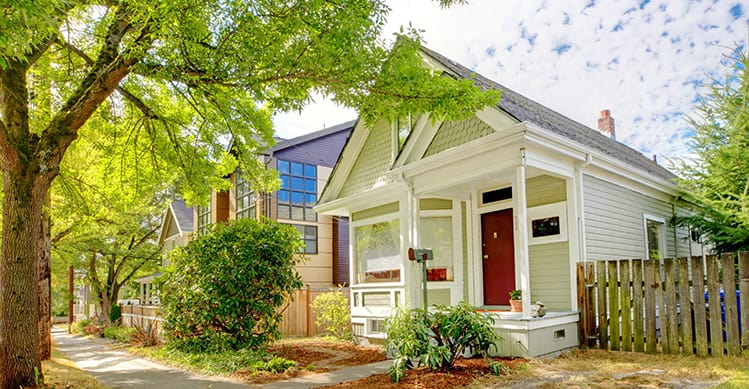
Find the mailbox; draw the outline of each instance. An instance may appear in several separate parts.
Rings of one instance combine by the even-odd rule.
[[[430,249],[417,249],[409,248],[408,252],[408,256],[409,260],[415,260],[419,262],[425,262],[423,261],[433,260],[433,251]]]

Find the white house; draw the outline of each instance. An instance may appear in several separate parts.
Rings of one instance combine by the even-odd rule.
[[[428,263],[428,304],[454,304],[465,300],[495,316],[495,327],[505,340],[499,344],[498,355],[537,356],[555,353],[578,345],[578,314],[575,267],[578,262],[592,260],[687,255],[690,249],[687,231],[670,227],[668,221],[680,208],[673,174],[642,154],[615,140],[613,120],[605,110],[598,126],[607,134],[593,130],[480,75],[428,49],[422,49],[425,64],[452,77],[473,78],[479,87],[502,90],[502,98],[497,106],[486,108],[469,118],[456,121],[436,121],[427,114],[414,115],[394,123],[356,124],[316,208],[319,213],[350,218],[351,282],[351,310],[355,334],[368,339],[384,338],[384,320],[396,304],[422,305],[420,264],[407,259],[408,248],[432,248],[435,259]],[[522,289],[523,313],[508,313],[508,291]],[[530,318],[530,305],[537,301],[544,302],[550,312],[543,318]]]

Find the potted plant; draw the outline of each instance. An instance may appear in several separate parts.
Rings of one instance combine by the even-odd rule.
[[[518,289],[516,289],[509,292],[511,312],[522,312],[522,291]]]

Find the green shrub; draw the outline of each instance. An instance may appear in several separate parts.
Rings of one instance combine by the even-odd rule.
[[[464,301],[456,306],[435,306],[434,313],[420,309],[400,308],[387,320],[387,351],[397,357],[388,372],[391,379],[397,383],[404,375],[407,369],[414,367],[414,360],[419,365],[424,365],[433,370],[447,370],[452,368],[455,360],[467,347],[477,354],[487,356],[490,348],[495,347],[497,342],[501,340],[492,327],[493,317],[475,311],[477,309]]]
[[[109,317],[110,323],[114,324],[116,325],[120,323],[121,319],[121,306],[118,304],[113,304],[110,306]]]
[[[92,320],[88,319],[85,319],[74,322],[73,323],[71,327],[71,331],[76,334],[83,335],[87,334],[86,333],[85,329],[89,324]]]
[[[103,333],[105,338],[110,338],[122,342],[129,342],[132,335],[135,331],[135,329],[130,327],[111,326],[106,328],[105,328]]]
[[[332,336],[338,339],[345,340],[353,340],[351,327],[349,303],[340,287],[338,291],[325,293],[321,294],[313,301],[312,306],[317,316],[314,324],[326,326],[326,331]]]
[[[169,341],[191,339],[186,344],[198,350],[215,348],[210,344],[217,343],[222,347],[235,350],[246,347],[259,348],[280,336],[279,328],[282,317],[281,307],[291,292],[303,286],[295,267],[304,258],[298,253],[302,246],[299,234],[294,227],[270,221],[261,223],[254,220],[244,219],[215,225],[211,232],[172,252],[172,264],[162,277],[162,310],[165,320],[165,333]]]

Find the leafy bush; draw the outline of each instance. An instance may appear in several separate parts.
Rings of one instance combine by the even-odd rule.
[[[220,348],[237,349],[245,347],[257,348],[280,336],[279,326],[282,316],[280,308],[285,302],[289,293],[303,285],[295,267],[303,259],[298,253],[303,246],[298,233],[294,227],[270,221],[261,223],[254,220],[244,219],[216,225],[211,232],[172,252],[172,264],[162,277],[162,310],[165,320],[165,332],[170,341],[191,339],[180,343],[201,350],[213,348],[212,343],[221,344]]]
[[[100,337],[104,337],[104,332],[106,325],[96,320],[91,320],[84,328],[85,334]]]
[[[71,329],[73,333],[81,335],[85,335],[86,333],[85,328],[93,321],[89,319],[84,319],[74,322],[73,323]]]
[[[130,327],[111,326],[106,328],[105,328],[103,333],[104,337],[116,340],[122,342],[129,342],[132,335],[135,331],[135,329]]]
[[[154,320],[149,320],[144,324],[133,323],[133,331],[129,339],[133,347],[146,347],[160,344],[161,340],[159,336],[158,321]]]
[[[316,325],[322,325],[326,326],[326,331],[332,336],[338,339],[345,340],[353,340],[350,318],[350,310],[349,303],[340,287],[338,291],[325,293],[320,295],[313,301],[312,306],[317,315],[315,322]]]
[[[287,369],[296,365],[295,361],[288,360],[284,358],[276,356],[272,356],[266,361],[253,365],[258,370],[268,371],[272,373],[281,373],[286,371]]]
[[[476,308],[465,302],[462,302],[456,306],[435,306],[435,312],[420,309],[400,308],[387,320],[387,351],[397,357],[388,372],[391,379],[397,383],[405,374],[405,370],[414,367],[414,360],[418,366],[424,365],[433,370],[448,370],[452,368],[455,360],[468,347],[473,352],[487,357],[490,347],[496,347],[496,343],[501,340],[492,327],[494,319],[482,313],[476,312]]]
[[[116,325],[120,323],[121,319],[121,306],[118,304],[113,304],[110,306],[109,317],[110,323],[112,323]]]
[[[240,370],[249,373],[262,370],[276,372],[282,372],[295,365],[295,362],[276,356],[270,355],[263,351],[247,349],[204,352],[189,351],[175,347],[175,344],[170,342],[163,347],[152,349],[140,349],[138,353],[179,366],[206,374],[229,374]]]

